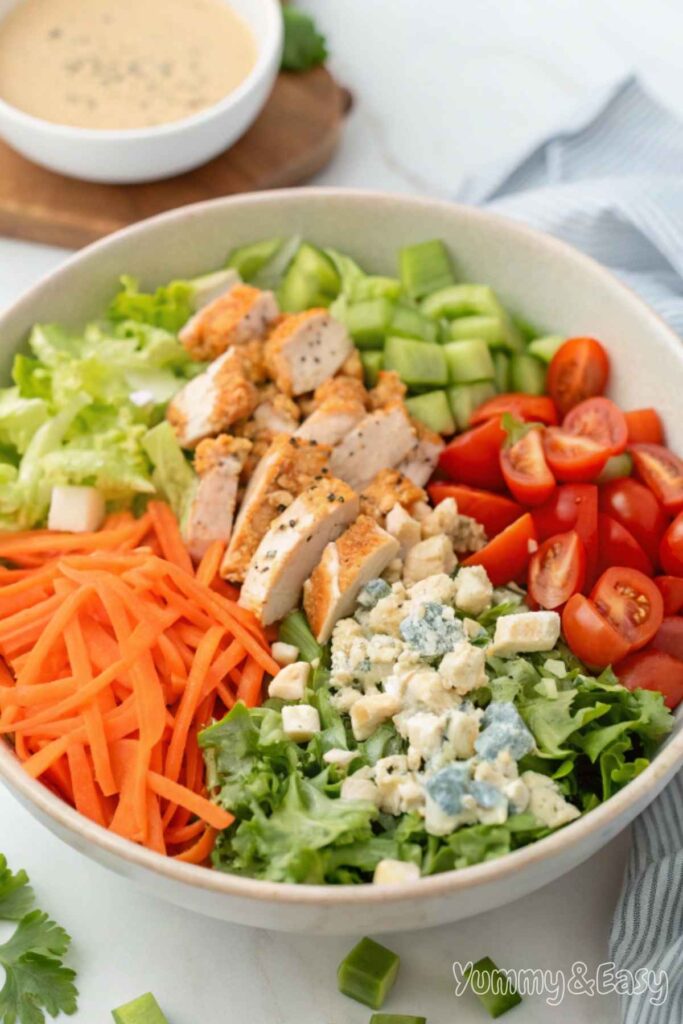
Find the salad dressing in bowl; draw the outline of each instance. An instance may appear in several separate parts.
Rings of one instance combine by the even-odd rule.
[[[247,24],[224,0],[86,0],[21,0],[0,23],[0,99],[23,112],[51,123],[98,130],[140,129],[182,120],[218,103],[236,89],[252,71],[258,57],[255,37]]]

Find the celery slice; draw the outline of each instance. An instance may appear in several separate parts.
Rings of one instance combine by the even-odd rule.
[[[478,339],[471,339],[448,343],[442,347],[448,364],[449,380],[450,384],[461,384],[493,379],[495,375],[495,370],[490,351],[485,341]]]
[[[406,400],[406,404],[412,417],[420,422],[435,433],[446,435],[452,435],[455,431],[455,424],[446,392],[442,390],[435,390],[424,394],[411,397]]]
[[[358,348],[378,349],[382,348],[394,311],[394,305],[389,299],[381,297],[360,302],[347,306],[344,319],[347,328]]]
[[[364,371],[364,377],[366,386],[371,388],[375,386],[378,380],[379,372],[383,369],[384,361],[384,355],[382,351],[374,350],[367,350],[359,352]]]
[[[494,366],[494,377],[496,388],[499,392],[504,393],[510,391],[510,358],[505,352],[499,351],[495,351],[492,355]]]
[[[404,288],[411,298],[420,299],[453,283],[454,273],[450,254],[441,240],[432,240],[403,248],[399,254],[400,277]]]
[[[257,274],[275,255],[282,246],[282,238],[262,240],[262,241],[240,247],[232,251],[227,262],[227,267],[237,270],[243,280],[248,282],[252,281]]]
[[[460,317],[449,321],[448,332],[451,340],[463,340],[477,338],[484,340],[491,348],[507,348],[508,345],[505,322],[498,316],[474,315]]]
[[[381,945],[366,937],[357,944],[340,964],[338,970],[338,987],[342,993],[374,1009],[380,1009],[396,979],[400,963],[398,955]]]
[[[498,1018],[515,1006],[522,1002],[522,998],[508,979],[497,967],[490,957],[484,957],[471,966],[465,973],[472,990],[492,1018]]]
[[[549,335],[532,340],[529,344],[527,350],[529,354],[539,359],[545,363],[550,363],[555,354],[565,341],[565,337],[558,335]]]
[[[374,299],[383,298],[394,300],[398,299],[401,291],[401,284],[399,279],[381,276],[364,276],[353,283],[350,296],[353,302],[357,302]]]
[[[441,290],[429,296],[422,302],[422,310],[428,317],[452,319],[464,317],[480,317],[495,318],[501,322],[504,328],[504,338],[496,345],[511,351],[521,351],[525,348],[523,339],[492,288],[488,285],[472,284],[459,284]]]
[[[167,1018],[162,1012],[154,996],[149,992],[112,1011],[112,1016],[115,1024],[168,1024]]]
[[[395,310],[391,325],[391,335],[434,342],[438,340],[439,332],[439,325],[426,317],[418,310],[405,305],[398,305]]]
[[[469,426],[471,416],[477,408],[496,394],[496,390],[492,382],[480,382],[471,384],[464,384],[449,388],[447,394],[457,430],[462,431],[466,430]]]
[[[278,291],[278,297],[281,308],[287,312],[297,312],[314,307],[327,307],[339,293],[341,285],[340,276],[330,258],[320,250],[307,243],[302,243],[287,270]]]
[[[385,369],[396,371],[403,382],[410,387],[423,388],[443,388],[448,382],[448,370],[444,348],[438,344],[390,336],[385,343],[384,360]]]
[[[511,358],[510,369],[510,390],[533,395],[543,395],[545,390],[546,366],[532,355],[524,354],[516,354]]]

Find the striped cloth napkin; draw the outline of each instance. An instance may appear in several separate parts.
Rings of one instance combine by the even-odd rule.
[[[646,300],[683,336],[683,123],[651,97],[634,78],[629,78],[598,98],[559,131],[506,165],[467,183],[457,198],[465,202],[486,203],[489,208],[562,238],[608,266]],[[652,1006],[648,994],[621,996],[621,1024],[683,1024],[683,776],[681,772],[634,824],[632,847],[610,937],[610,957],[619,969],[665,971],[668,977],[668,997],[662,1006]]]

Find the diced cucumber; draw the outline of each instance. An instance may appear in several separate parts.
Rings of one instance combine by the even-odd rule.
[[[511,357],[510,370],[510,390],[533,395],[543,395],[545,390],[546,367],[540,360],[531,355],[525,354],[516,354]]]
[[[495,351],[492,356],[494,365],[495,376],[494,377],[496,388],[499,392],[504,393],[510,391],[510,358],[505,352],[499,351]]]
[[[532,340],[528,345],[527,352],[547,364],[549,364],[557,351],[565,341],[564,337],[557,335],[549,335]]]
[[[353,283],[351,290],[351,298],[353,302],[358,302],[372,299],[383,298],[397,300],[401,290],[401,282],[395,278],[380,276],[364,276]]]
[[[442,390],[436,390],[406,399],[406,404],[412,417],[419,421],[437,434],[450,435],[455,432],[455,425],[446,392]]]
[[[338,295],[341,284],[339,275],[332,262],[326,254],[307,243],[303,243],[290,264],[278,291],[279,306],[286,312],[298,312],[312,307],[329,306],[332,300]]]
[[[380,1009],[395,981],[400,964],[400,957],[387,948],[366,937],[354,947],[340,964],[337,973],[339,990],[344,994],[374,1009]]]
[[[423,388],[443,388],[448,382],[448,368],[444,348],[438,344],[391,336],[387,339],[384,352],[384,369],[396,371],[403,382],[410,387]]]
[[[468,428],[471,416],[477,408],[496,394],[496,390],[492,382],[481,382],[470,384],[464,384],[449,388],[447,394],[451,410],[455,421],[456,429],[462,431]]]
[[[507,975],[500,971],[490,957],[484,957],[468,968],[465,973],[471,988],[491,1017],[498,1018],[515,1006],[521,1003],[522,999]]]
[[[597,478],[597,483],[601,484],[613,480],[630,476],[632,472],[633,462],[631,455],[627,452],[610,457]]]
[[[420,338],[426,341],[433,342],[438,341],[439,329],[438,324],[422,315],[420,311],[412,307],[404,305],[396,305],[391,325],[391,332],[394,336],[411,338],[415,339]]]
[[[366,350],[360,352],[360,357],[364,371],[364,379],[366,387],[370,388],[375,386],[378,380],[379,372],[383,369],[384,363],[384,352],[376,350]]]
[[[470,383],[485,380],[493,380],[495,373],[494,366],[490,351],[486,343],[480,339],[471,339],[455,342],[451,342],[443,346],[448,366],[450,384]]]
[[[527,344],[541,335],[537,328],[528,321],[521,317],[517,316],[512,316],[511,318],[514,325],[519,334]]]
[[[401,282],[408,295],[414,299],[420,299],[451,284],[455,278],[450,254],[441,240],[432,240],[403,248],[399,254],[399,266]]]
[[[227,267],[237,270],[244,281],[250,282],[262,267],[271,260],[282,245],[282,238],[262,240],[262,241],[240,247],[232,251],[227,262]]]
[[[382,348],[394,311],[394,304],[388,298],[375,298],[347,306],[344,317],[347,328],[358,348],[365,349]]]
[[[451,340],[463,340],[477,338],[484,340],[492,348],[507,348],[508,344],[505,323],[498,316],[473,315],[460,317],[449,321],[448,332]]]
[[[522,351],[524,347],[523,339],[492,288],[488,285],[470,284],[460,284],[451,286],[428,296],[422,303],[422,310],[428,317],[452,319],[463,317],[480,316],[495,318],[504,325],[504,338],[496,344],[511,351]]]
[[[161,1010],[154,996],[149,992],[134,1000],[111,1011],[115,1024],[168,1024],[167,1018]]]

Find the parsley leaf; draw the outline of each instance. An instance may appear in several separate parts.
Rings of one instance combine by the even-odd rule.
[[[283,9],[284,31],[284,46],[281,66],[283,70],[294,71],[306,71],[325,62],[327,55],[326,40],[317,30],[313,19],[306,13],[291,5],[285,5]]]
[[[28,884],[29,880],[25,870],[20,870],[15,875],[7,865],[6,858],[0,853],[0,920],[19,921],[31,908],[34,901],[33,889]]]

